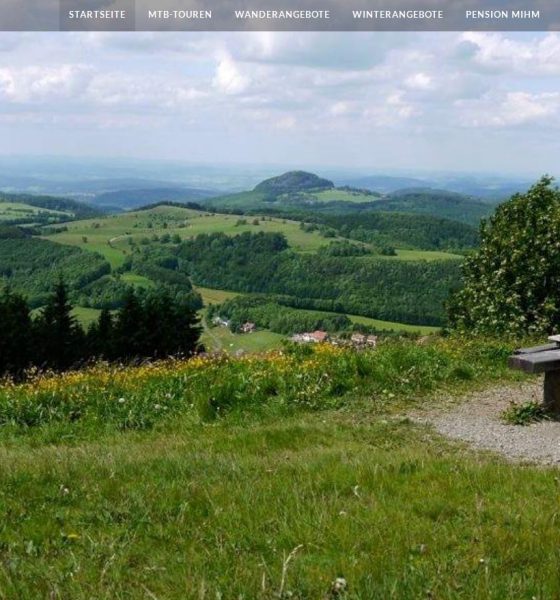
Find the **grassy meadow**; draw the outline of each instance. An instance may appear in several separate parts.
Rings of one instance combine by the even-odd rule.
[[[226,301],[239,295],[239,292],[234,292],[222,290],[201,287],[199,286],[194,286],[194,288],[201,296],[205,305],[207,306],[211,304],[220,304]]]
[[[329,244],[334,239],[321,237],[317,231],[309,232],[301,230],[299,222],[276,218],[240,217],[236,215],[213,214],[175,206],[159,206],[152,209],[129,212],[99,218],[70,222],[64,225],[67,230],[46,237],[52,241],[99,253],[107,259],[113,268],[119,268],[131,251],[131,241],[138,243],[143,239],[166,234],[177,235],[182,239],[192,238],[202,233],[224,232],[229,235],[236,235],[248,231],[283,232],[291,248],[299,252],[314,253],[322,246]],[[250,338],[226,331],[206,329],[203,340],[207,347],[214,350],[254,352],[277,348],[283,336],[270,332],[260,331]],[[446,252],[398,249],[395,258],[377,255],[365,256],[359,260],[391,260],[424,261],[458,259],[462,257]],[[403,325],[399,323],[349,315],[353,322],[367,324],[382,330],[432,333],[438,329],[432,327]],[[199,287],[205,306],[220,303],[234,296],[234,292]],[[131,273],[126,273],[121,276],[123,282],[144,287],[153,287],[153,282],[146,277]],[[91,309],[79,308],[75,312],[81,322],[88,325],[97,313]],[[253,224],[254,218],[258,224]]]
[[[375,201],[379,198],[374,195],[368,195],[357,191],[353,191],[333,189],[329,189],[318,192],[312,192],[307,194],[313,201],[330,202],[336,201],[339,202],[364,203],[370,203]]]
[[[23,219],[33,218],[35,216],[39,214],[57,216],[64,216],[69,214],[61,211],[37,207],[21,202],[16,202],[0,201],[0,223]]]
[[[555,470],[509,464],[493,455],[468,451],[461,445],[447,442],[405,417],[408,408],[443,390],[448,394],[522,376],[505,368],[510,346],[489,340],[436,339],[428,345],[389,341],[376,350],[360,353],[323,346],[235,359],[199,358],[126,368],[100,365],[79,373],[37,377],[26,384],[4,384],[0,389],[0,515],[0,597],[5,598],[288,599],[448,598],[453,599],[554,598],[560,594],[557,568],[560,537],[554,524],[560,491]],[[348,586],[344,595],[331,594],[331,581],[344,576]]]
[[[233,333],[228,327],[213,327],[209,328],[205,328],[200,340],[209,351],[221,351],[234,354],[238,352],[253,353],[257,353],[275,349],[281,347],[282,341],[286,339],[286,336],[266,330],[258,330],[254,332],[246,334],[241,334]]]
[[[246,224],[238,224],[241,217],[234,215],[213,214],[177,207],[161,206],[150,210],[130,212],[113,215],[100,219],[92,219],[67,223],[68,230],[49,237],[50,240],[65,244],[78,246],[85,250],[99,252],[115,267],[121,266],[130,250],[130,238],[138,242],[145,237],[160,236],[166,233],[171,235],[178,234],[183,240],[204,233],[222,232],[229,235],[237,235],[244,232],[281,232],[285,234],[291,247],[297,251],[314,251],[329,242],[315,232],[305,232],[300,229],[299,222],[273,218],[257,218],[258,225],[253,224],[255,217],[245,217]]]
[[[183,239],[191,238],[203,233],[223,232],[228,235],[237,235],[244,232],[280,232],[285,235],[291,248],[298,252],[312,253],[329,243],[343,238],[324,238],[316,231],[308,232],[301,230],[300,222],[270,217],[240,217],[236,215],[213,214],[179,207],[161,206],[152,209],[122,213],[101,218],[76,221],[65,224],[68,230],[47,237],[52,241],[75,246],[102,254],[114,268],[121,266],[130,252],[130,239],[139,242],[143,238],[167,234],[178,235]],[[367,260],[443,260],[462,258],[452,253],[433,251],[398,249],[396,257],[365,256]],[[252,224],[255,219],[258,224]]]

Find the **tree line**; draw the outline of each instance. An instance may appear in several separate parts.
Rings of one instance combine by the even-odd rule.
[[[186,240],[178,248],[179,267],[189,274],[194,283],[201,286],[250,293],[282,295],[287,300],[283,303],[298,308],[361,315],[390,321],[441,326],[445,321],[444,303],[451,289],[458,287],[460,276],[460,260],[433,261],[409,261],[376,259],[368,256],[356,257],[300,254],[289,249],[283,235],[279,233],[262,233],[254,234],[246,232],[238,236],[228,236],[222,233],[202,234],[191,240]]]
[[[44,307],[34,317],[26,298],[6,287],[0,297],[0,375],[20,377],[31,367],[61,371],[98,359],[110,361],[128,362],[179,355],[187,356],[199,351],[199,339],[201,331],[196,313],[189,307],[176,300],[165,290],[154,291],[149,294],[139,294],[132,289],[128,291],[122,307],[114,314],[104,309],[98,318],[85,331],[72,314],[73,307],[69,299],[67,287],[63,281],[59,281]]]
[[[274,296],[249,296],[239,296],[226,301],[220,305],[211,305],[208,310],[209,320],[218,316],[230,320],[230,329],[235,332],[239,332],[243,324],[249,321],[255,323],[257,327],[269,329],[274,332],[288,335],[320,329],[332,332],[349,330],[353,324],[346,315],[294,309],[290,307],[279,304]]]

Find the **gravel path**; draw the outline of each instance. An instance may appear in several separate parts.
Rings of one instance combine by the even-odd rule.
[[[508,408],[510,401],[521,403],[532,400],[540,402],[542,397],[542,378],[534,382],[496,387],[490,388],[437,406],[415,411],[411,416],[415,421],[430,424],[441,434],[451,438],[463,440],[477,448],[496,451],[504,455],[509,459],[527,461],[550,465],[560,465],[560,421],[543,421],[525,426],[508,425],[501,420],[501,413]]]

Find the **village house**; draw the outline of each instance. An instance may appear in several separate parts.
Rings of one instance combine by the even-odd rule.
[[[378,337],[375,335],[368,335],[366,339],[366,344],[372,347],[376,347],[377,345]]]
[[[327,341],[329,336],[327,332],[319,330],[312,332],[307,332],[295,334],[290,338],[292,342],[301,343],[318,343]]]
[[[364,334],[358,333],[353,333],[350,339],[351,339],[352,344],[357,345],[364,345],[366,342],[366,337]]]
[[[219,326],[225,327],[229,327],[230,323],[230,321],[222,318],[219,316],[215,316],[212,321],[214,325]]]
[[[256,327],[255,323],[251,322],[245,322],[240,328],[240,332],[243,333],[251,333],[255,331]]]
[[[366,335],[358,332],[351,335],[350,341],[353,346],[360,347],[368,346],[369,347],[376,347],[378,338],[376,335]]]

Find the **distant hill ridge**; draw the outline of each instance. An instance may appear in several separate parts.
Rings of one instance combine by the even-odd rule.
[[[124,210],[135,209],[147,205],[153,205],[160,202],[178,202],[182,203],[193,202],[197,202],[215,196],[217,192],[195,188],[173,187],[155,187],[151,188],[121,189],[101,193],[96,195],[94,200],[95,204],[101,207],[106,206],[114,206]]]
[[[77,219],[94,218],[104,214],[102,210],[88,204],[73,199],[47,195],[37,195],[26,193],[14,193],[0,192],[0,202],[9,202],[22,203],[39,208],[70,213]]]
[[[281,175],[267,179],[258,184],[254,189],[255,192],[262,192],[277,195],[285,193],[300,192],[304,191],[333,189],[335,187],[332,181],[322,178],[312,173],[301,171],[290,171]]]

